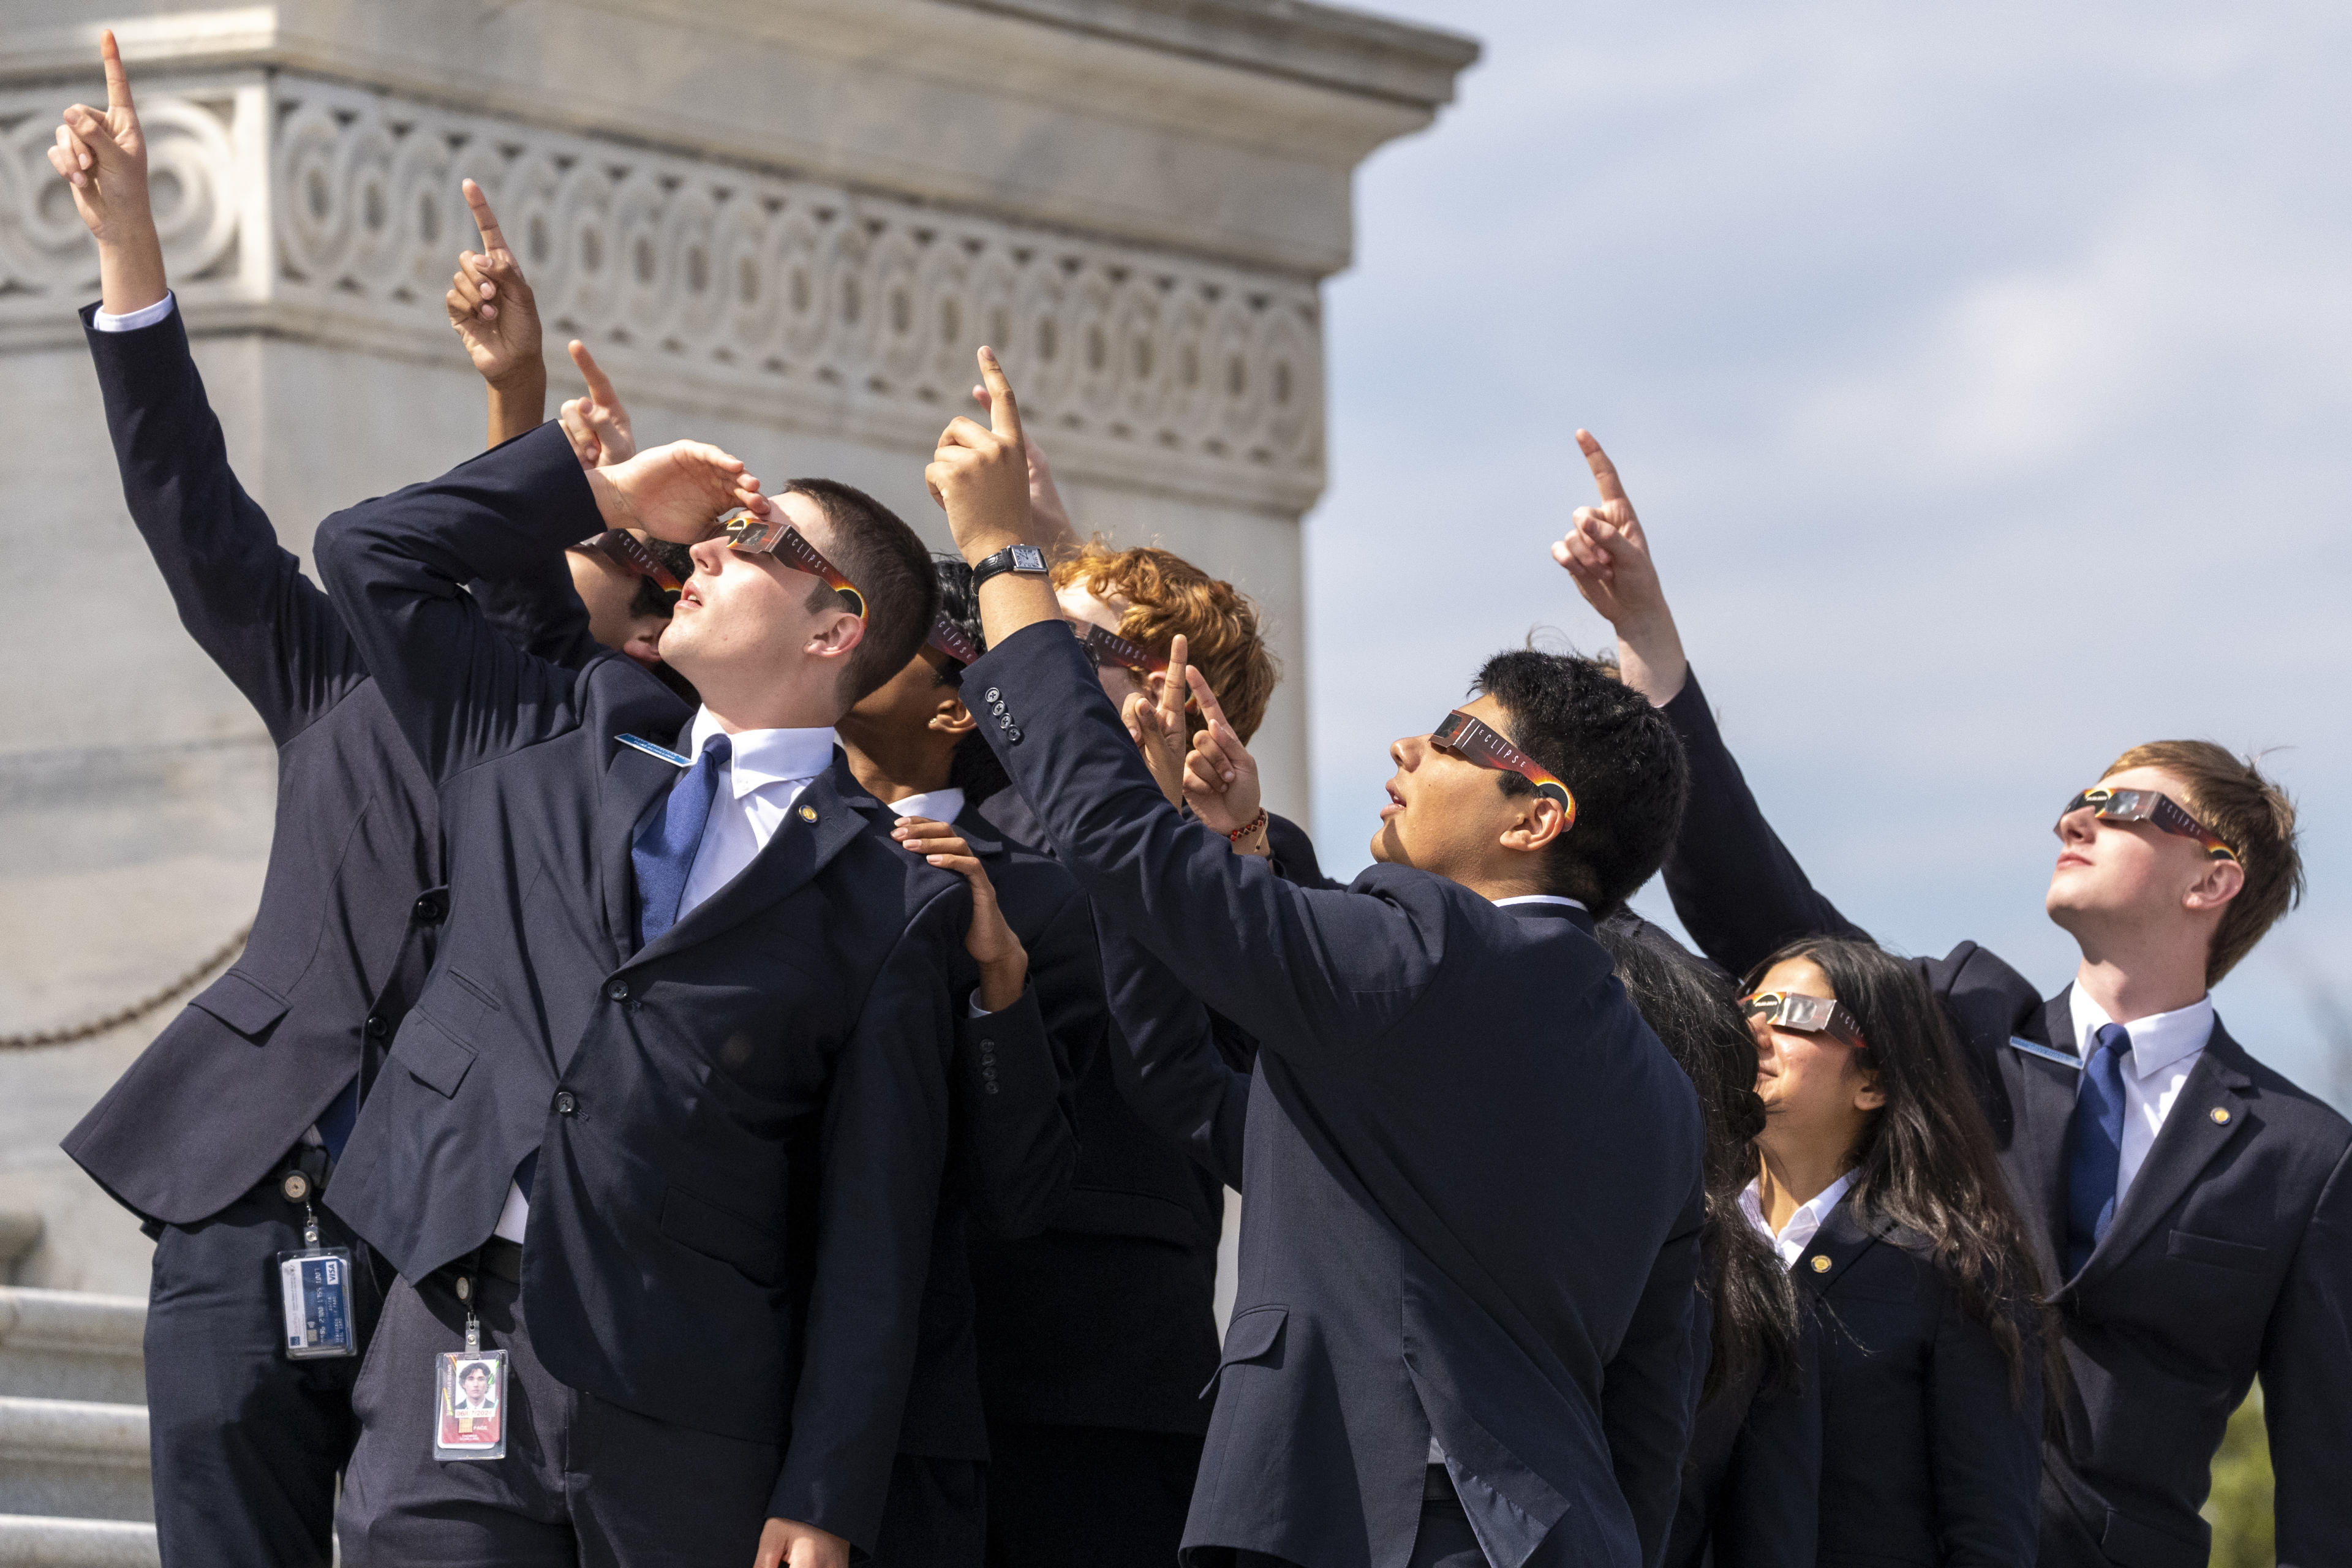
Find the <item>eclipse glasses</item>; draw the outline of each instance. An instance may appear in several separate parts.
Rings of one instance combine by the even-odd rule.
[[[849,602],[846,607],[862,620],[866,618],[866,601],[863,594],[794,527],[777,517],[763,519],[739,508],[720,520],[729,548],[744,553],[770,553],[793,569],[817,577]]]
[[[2077,793],[2061,813],[2061,820],[2076,811],[2090,807],[2098,820],[2120,822],[2147,822],[2165,833],[2195,840],[2203,846],[2210,858],[2237,860],[2234,851],[2220,837],[2167,795],[2158,792],[2095,786]]]
[[[579,542],[571,548],[602,556],[651,584],[673,605],[682,591],[683,584],[642,542],[624,529],[611,529]]]
[[[1128,669],[1139,679],[1169,669],[1170,660],[1149,652],[1139,645],[1097,625],[1071,622],[1071,627],[1093,666],[1098,669],[1107,662]]]
[[[1577,805],[1572,794],[1565,784],[1497,731],[1467,712],[1454,710],[1430,735],[1430,745],[1484,768],[1517,773],[1533,785],[1538,795],[1552,798],[1564,807],[1568,821],[1562,831],[1575,823]]]
[[[1803,1034],[1822,1034],[1857,1049],[1868,1049],[1857,1018],[1839,1001],[1794,992],[1761,992],[1741,998],[1740,1006],[1748,1019],[1764,1021],[1769,1026]]]

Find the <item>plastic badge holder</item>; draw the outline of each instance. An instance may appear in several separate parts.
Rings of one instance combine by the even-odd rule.
[[[464,1351],[436,1353],[433,1458],[442,1461],[495,1460],[506,1457],[507,1445],[503,1416],[508,1402],[508,1358],[506,1351],[481,1349],[478,1321],[472,1305],[472,1280],[461,1278],[459,1294],[468,1304]]]
[[[325,1359],[352,1356],[356,1351],[356,1331],[351,1307],[352,1254],[347,1247],[322,1248],[315,1212],[306,1201],[303,1248],[278,1253],[287,1355],[293,1360]]]

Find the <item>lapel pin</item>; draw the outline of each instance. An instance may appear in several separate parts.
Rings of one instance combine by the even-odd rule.
[[[804,822],[814,823],[818,818],[818,811],[814,806],[808,805],[802,805],[798,809],[798,814]]]
[[[2231,1120],[2231,1112],[2227,1108],[2216,1106],[2209,1113],[2212,1122],[2217,1125],[2226,1125]]]
[[[1815,1273],[1826,1273],[1832,1266],[1832,1260],[1828,1256],[1816,1254],[1811,1258],[1811,1267]]]

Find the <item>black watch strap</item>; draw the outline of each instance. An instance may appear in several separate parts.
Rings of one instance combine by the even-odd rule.
[[[1050,571],[1044,553],[1037,546],[1019,542],[998,552],[975,563],[971,571],[971,584],[974,590],[993,576],[1007,572],[1044,574]]]

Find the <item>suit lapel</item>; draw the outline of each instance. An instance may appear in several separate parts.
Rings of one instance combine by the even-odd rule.
[[[633,967],[712,938],[782,900],[807,883],[867,826],[866,812],[880,810],[879,803],[856,785],[837,748],[833,766],[808,784],[766,846],[744,869],[624,965]]]
[[[2029,1220],[2037,1256],[2053,1289],[2063,1279],[2063,1240],[2066,1226],[2065,1139],[2079,1091],[2080,1070],[2013,1048],[2005,1048],[2017,1083],[2017,1132],[2012,1142],[2021,1201],[2030,1205]],[[2046,1003],[2024,1038],[2074,1058],[2070,985]]]
[[[998,837],[999,830],[980,815],[976,808],[968,805],[951,825],[975,856],[984,861],[1001,858],[1005,852],[1005,844]]]
[[[1849,1194],[1832,1212],[1792,1268],[1797,1279],[1819,1294],[1827,1291],[1845,1270],[1881,1238],[1877,1228],[1864,1223]]]
[[[2217,1018],[2211,1037],[2183,1084],[2147,1154],[2119,1205],[2115,1219],[2084,1269],[2084,1280],[2128,1256],[2176,1205],[2208,1164],[2251,1125],[2250,1107],[2243,1092],[2252,1087],[2242,1049],[2223,1031]]]
[[[635,835],[646,814],[681,775],[677,766],[608,737],[613,754],[607,764],[595,822],[595,852],[601,907],[608,933],[615,944],[617,959],[625,960],[637,945],[635,874],[631,856]]]

